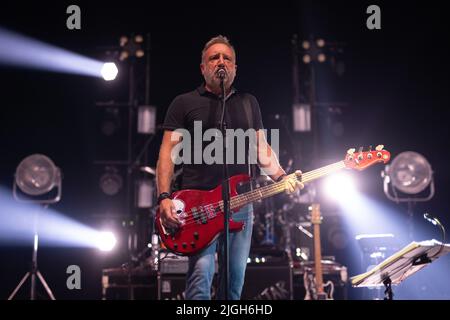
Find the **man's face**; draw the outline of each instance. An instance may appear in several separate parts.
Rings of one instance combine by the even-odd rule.
[[[212,90],[218,90],[220,87],[220,79],[217,72],[220,68],[224,68],[226,72],[224,80],[225,88],[230,88],[233,82],[236,75],[236,71],[235,56],[233,50],[225,44],[218,43],[211,46],[207,49],[204,55],[203,60],[200,66],[201,67],[201,71],[204,77],[207,87]]]

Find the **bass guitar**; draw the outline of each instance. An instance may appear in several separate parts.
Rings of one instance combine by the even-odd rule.
[[[181,225],[176,229],[165,228],[161,221],[159,208],[155,216],[155,225],[162,243],[168,250],[181,255],[194,255],[205,248],[218,237],[224,228],[222,190],[222,185],[208,191],[189,189],[177,191],[172,194],[172,199]],[[353,148],[348,150],[344,160],[310,171],[298,176],[294,173],[287,176],[290,178],[297,179],[303,183],[307,183],[345,168],[362,170],[376,163],[387,163],[390,159],[390,153],[380,145],[374,150],[356,152]],[[281,181],[245,192],[238,193],[239,186],[250,181],[250,177],[244,174],[232,176],[229,180],[230,200],[230,209],[229,232],[237,232],[243,230],[245,222],[233,220],[233,214],[247,204],[281,193],[285,190],[285,182]]]

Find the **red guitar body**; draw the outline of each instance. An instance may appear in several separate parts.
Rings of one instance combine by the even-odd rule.
[[[224,224],[222,200],[222,187],[221,185],[212,190],[207,191],[188,189],[179,191],[172,194],[172,199],[176,208],[178,216],[182,224],[179,228],[175,230],[164,227],[161,222],[159,209],[155,217],[155,223],[161,239],[165,247],[175,253],[183,255],[193,255],[205,248],[217,238],[224,229]],[[231,198],[237,195],[237,186],[250,180],[248,175],[243,174],[231,177],[229,181],[230,191]],[[240,208],[234,206],[229,222],[229,228],[230,232],[235,232],[240,231],[245,227],[244,222],[238,222],[233,220],[233,213],[237,212]]]

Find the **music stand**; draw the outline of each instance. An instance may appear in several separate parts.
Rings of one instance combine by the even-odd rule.
[[[445,244],[433,239],[420,242],[412,242],[405,247],[382,262],[369,271],[351,278],[351,283],[353,287],[375,287],[385,285],[385,300],[392,300],[393,296],[392,285],[397,285],[438,258],[450,252],[450,244]]]

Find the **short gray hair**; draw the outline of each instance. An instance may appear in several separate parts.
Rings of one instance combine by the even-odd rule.
[[[210,47],[215,44],[224,44],[226,45],[232,50],[235,57],[236,59],[236,55],[235,50],[233,46],[230,42],[228,38],[222,35],[218,35],[210,39],[205,45],[202,51],[201,62],[203,62],[205,53],[208,49]]]

